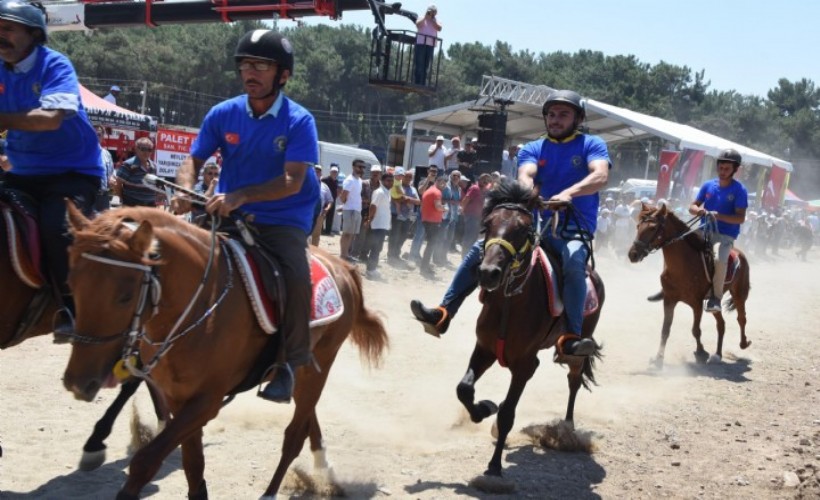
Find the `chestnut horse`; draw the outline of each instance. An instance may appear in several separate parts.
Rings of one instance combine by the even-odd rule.
[[[104,213],[90,222],[70,206],[69,220],[75,240],[70,250],[70,284],[77,308],[76,327],[71,355],[64,377],[65,386],[81,400],[93,399],[103,381],[109,378],[114,365],[129,353],[128,344],[137,347],[144,366],[141,373],[162,392],[173,417],[165,428],[132,458],[128,477],[117,498],[134,499],[154,476],[169,453],[181,445],[190,498],[207,498],[202,439],[204,425],[218,414],[226,395],[249,388],[247,376],[258,365],[257,360],[273,338],[260,327],[240,278],[217,236],[163,211],[143,208],[125,208]],[[291,462],[297,457],[308,437],[318,466],[327,471],[320,428],[315,409],[331,367],[342,344],[349,336],[367,361],[378,363],[389,342],[382,321],[364,306],[360,277],[354,268],[312,246],[310,251],[323,262],[339,286],[345,312],[333,322],[311,329],[314,363],[297,369],[294,415],[285,432],[280,461],[265,493],[266,498],[275,495]],[[250,382],[250,387],[257,387],[258,379]]]
[[[652,360],[656,368],[663,367],[664,353],[674,315],[675,306],[679,302],[684,302],[692,308],[694,317],[692,334],[696,342],[695,356],[698,362],[707,362],[710,354],[702,347],[700,326],[704,300],[711,287],[711,272],[707,271],[704,258],[705,252],[711,252],[699,231],[694,231],[664,205],[657,207],[642,204],[638,222],[636,238],[628,253],[631,262],[636,263],[644,259],[649,253],[661,249],[664,257],[664,267],[660,278],[663,291],[664,315],[660,346],[656,357]],[[745,335],[746,317],[745,305],[750,289],[750,272],[748,260],[742,251],[735,249],[740,263],[732,281],[723,288],[731,294],[723,306],[728,310],[736,310],[741,335],[740,348],[745,349],[752,344]],[[717,347],[712,361],[722,360],[722,349],[725,330],[725,321],[721,312],[714,312],[718,333]]]
[[[36,287],[26,283],[20,278],[12,265],[9,241],[8,225],[11,218],[11,206],[0,200],[3,214],[0,218],[0,281],[3,285],[3,297],[0,301],[0,349],[6,349],[19,344],[27,339],[52,333],[52,320],[57,308],[52,292],[48,285]],[[141,384],[142,379],[129,379],[122,385],[120,393],[102,417],[95,425],[92,434],[85,443],[79,467],[83,470],[93,470],[104,463],[106,446],[104,442],[111,432],[113,424],[124,405]],[[20,196],[4,192],[2,198]],[[157,409],[157,416],[162,424],[161,410]]]
[[[467,371],[457,388],[457,396],[469,413],[472,421],[477,423],[497,412],[497,439],[493,455],[484,474],[490,476],[502,476],[501,459],[507,436],[513,425],[516,407],[526,385],[539,365],[538,352],[553,347],[565,330],[565,317],[550,315],[548,284],[538,262],[532,259],[537,237],[533,224],[533,211],[540,206],[539,198],[516,182],[505,182],[489,192],[484,211],[485,246],[483,259],[479,267],[479,277],[483,306],[476,324],[476,342]],[[564,420],[572,426],[576,395],[582,385],[589,390],[589,382],[594,383],[594,360],[601,357],[597,344],[595,354],[586,357],[562,355],[556,350],[555,361],[568,365],[569,397]],[[512,378],[506,397],[499,407],[487,400],[474,403],[475,383],[496,361],[510,370]],[[581,336],[592,337],[601,312],[599,306],[595,312],[585,317]],[[597,272],[589,269],[601,306],[604,300],[604,286]],[[557,273],[561,266],[552,265]]]

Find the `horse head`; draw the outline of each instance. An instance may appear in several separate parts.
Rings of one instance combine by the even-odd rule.
[[[641,203],[641,210],[639,214],[637,228],[636,236],[634,241],[628,252],[629,260],[633,263],[641,262],[649,253],[661,247],[666,239],[665,233],[665,229],[667,218],[671,216],[665,204],[657,207]]]
[[[484,238],[483,256],[478,272],[480,286],[488,291],[494,291],[501,285],[511,272],[528,263],[526,259],[531,253],[535,244],[535,236],[532,211],[538,207],[538,197],[530,190],[513,181],[505,181],[488,193],[488,198],[484,208],[483,228]]]
[[[122,359],[126,340],[150,314],[141,304],[147,298],[141,292],[147,280],[149,288],[153,283],[151,279],[153,266],[159,263],[148,258],[155,245],[151,221],[145,220],[136,227],[126,221],[120,211],[110,211],[93,220],[88,220],[69,202],[68,207],[69,228],[75,240],[69,250],[70,271],[68,280],[76,306],[75,332],[67,337],[72,343],[71,353],[64,375],[64,386],[79,400],[92,401],[100,388],[114,386],[117,382],[113,370],[118,361]]]

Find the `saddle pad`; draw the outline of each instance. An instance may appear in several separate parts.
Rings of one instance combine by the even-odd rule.
[[[533,253],[531,266],[537,265],[543,272],[547,285],[548,305],[552,316],[557,317],[563,314],[564,306],[558,278],[558,274],[544,251],[541,247],[536,247]],[[589,269],[587,269],[586,278],[586,284],[587,292],[584,303],[584,310],[583,315],[588,316],[596,312],[600,305],[598,296],[589,274]]]
[[[231,251],[253,310],[260,326],[266,333],[271,334],[277,332],[279,320],[276,316],[272,300],[264,289],[258,274],[258,267],[240,242],[229,238],[226,242]],[[344,306],[338,286],[325,265],[315,256],[311,255],[310,263],[312,290],[310,328],[325,325],[339,318],[344,313]]]
[[[741,261],[736,250],[732,249],[730,252],[728,261],[726,277],[725,276],[724,284],[727,285],[731,284],[735,277],[741,265]]]
[[[40,267],[40,247],[36,224],[33,220],[26,219],[27,227],[23,231],[15,222],[15,218],[12,213],[12,209],[2,204],[2,215],[6,228],[9,253],[12,266],[20,280],[28,286],[35,289],[41,288],[47,282]]]

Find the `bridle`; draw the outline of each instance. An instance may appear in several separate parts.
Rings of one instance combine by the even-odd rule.
[[[646,223],[655,220],[657,225],[655,231],[648,240],[648,243],[642,240],[637,238],[633,241],[633,245],[644,257],[665,247],[680,241],[689,235],[699,230],[700,226],[695,225],[700,219],[699,215],[694,217],[685,223],[689,229],[680,234],[670,238],[666,238],[664,234],[666,219],[669,215],[657,216],[646,215],[640,219],[638,226]]]
[[[82,258],[111,266],[142,271],[142,277],[138,301],[128,328],[123,332],[101,337],[94,337],[73,333],[61,335],[73,343],[99,345],[127,338],[122,354],[121,362],[131,375],[147,379],[150,373],[160,360],[174,345],[179,340],[203,323],[223,301],[233,286],[233,265],[227,251],[221,252],[226,264],[227,282],[213,304],[209,306],[201,316],[181,331],[183,321],[187,318],[203,290],[211,272],[218,242],[216,229],[219,224],[212,224],[209,257],[203,276],[197,289],[192,296],[187,306],[163,340],[159,341],[151,340],[145,331],[144,324],[157,315],[162,289],[155,266],[105,257],[85,252],[81,254]],[[150,361],[142,367],[138,366],[138,358],[134,354],[138,352],[138,342],[160,347]],[[147,320],[143,321],[149,296],[152,310]],[[224,249],[224,243],[219,242],[219,247]]]
[[[498,237],[486,239],[482,251],[482,259],[484,254],[490,248],[497,245],[504,249],[512,260],[509,267],[509,271],[505,279],[505,296],[518,295],[523,289],[524,284],[529,276],[532,266],[530,265],[532,252],[537,245],[537,234],[531,223],[526,242],[520,248],[516,249],[513,243],[506,238]],[[532,218],[532,213],[527,209],[519,204],[511,203],[502,203],[493,208],[492,213],[499,209],[513,210]],[[513,290],[512,285],[519,277],[524,277],[524,280]]]

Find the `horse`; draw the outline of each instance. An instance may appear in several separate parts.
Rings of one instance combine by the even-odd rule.
[[[31,257],[28,251],[37,244],[21,241],[25,236],[23,231],[13,233],[16,208],[12,206],[22,195],[15,191],[4,190],[0,187],[0,279],[4,288],[3,299],[0,303],[0,350],[11,348],[31,338],[52,333],[52,319],[58,308],[51,290],[36,264],[27,262]],[[119,394],[96,424],[92,433],[84,444],[79,469],[87,471],[96,469],[106,461],[106,446],[104,442],[111,433],[114,422],[125,404],[140,386],[142,379],[128,379],[123,383]],[[165,415],[151,391],[158,420],[162,426]],[[16,271],[12,258],[18,263]]]
[[[689,226],[664,206],[656,207],[643,204],[639,216],[636,238],[627,254],[632,263],[640,262],[650,253],[659,249],[663,251],[664,267],[660,278],[663,291],[664,315],[660,345],[657,356],[651,361],[658,370],[663,366],[665,349],[674,315],[674,310],[678,302],[683,302],[692,308],[694,317],[692,334],[696,342],[695,358],[700,364],[709,361],[719,362],[722,358],[722,351],[725,328],[725,321],[721,312],[714,312],[718,333],[717,347],[713,357],[705,350],[701,341],[701,322],[704,298],[712,287],[711,274],[706,264],[706,253],[711,251],[700,232],[690,230]],[[745,349],[752,345],[745,335],[746,317],[746,303],[750,290],[750,272],[748,260],[742,251],[735,249],[739,265],[732,280],[724,286],[724,292],[728,289],[730,296],[723,305],[727,311],[736,310],[741,335],[740,348]]]
[[[536,241],[537,235],[533,226],[533,210],[540,208],[539,198],[516,182],[505,182],[490,191],[484,208],[483,229],[485,236],[484,250],[478,273],[483,305],[476,324],[476,341],[467,371],[457,387],[457,396],[469,413],[471,420],[477,423],[497,412],[497,442],[484,476],[502,477],[501,459],[507,437],[513,425],[516,407],[527,383],[539,365],[538,352],[556,346],[565,330],[565,320],[562,314],[552,314],[548,306],[551,299],[548,290],[552,285],[541,267],[540,255],[554,262],[553,256],[547,257]],[[573,423],[576,395],[581,386],[590,389],[589,383],[595,383],[594,364],[601,356],[598,344],[592,356],[567,356],[556,350],[555,362],[568,365],[569,396],[564,421],[571,427]],[[489,399],[475,403],[475,383],[496,361],[511,371],[511,380],[506,397],[499,407]],[[593,269],[587,269],[599,301],[599,307],[584,319],[582,337],[591,337],[597,324],[604,298],[604,283]],[[560,267],[552,264],[551,268],[559,272]],[[559,302],[561,297],[551,297]]]
[[[69,206],[69,224],[75,239],[69,251],[69,285],[74,295],[77,311],[71,356],[64,374],[64,384],[79,400],[93,399],[99,388],[110,376],[112,367],[129,352],[129,340],[137,350],[143,366],[138,373],[158,388],[174,416],[160,433],[133,456],[127,478],[117,498],[134,499],[157,472],[166,456],[181,444],[190,499],[207,499],[202,438],[204,424],[216,417],[227,395],[259,385],[271,375],[256,371],[260,364],[257,360],[279,341],[263,329],[225,245],[216,235],[166,212],[142,207],[120,208],[90,220]],[[364,305],[360,274],[351,266],[313,246],[310,253],[324,265],[337,284],[344,311],[334,321],[310,329],[314,362],[296,369],[295,404],[294,416],[285,430],[280,460],[263,498],[274,498],[290,464],[299,454],[308,436],[318,470],[329,473],[316,408],[330,369],[343,342],[350,337],[364,360],[377,365],[389,343],[382,320]],[[250,373],[259,373],[250,381]]]

